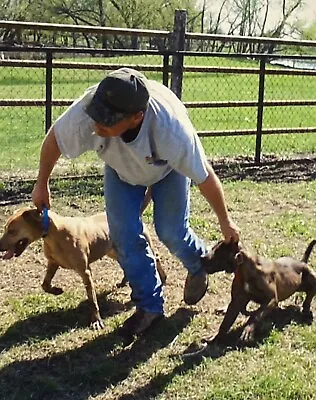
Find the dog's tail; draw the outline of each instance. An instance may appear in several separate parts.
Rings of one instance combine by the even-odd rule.
[[[302,259],[303,262],[307,264],[308,261],[313,248],[316,244],[316,240],[312,240],[308,246],[306,250]]]

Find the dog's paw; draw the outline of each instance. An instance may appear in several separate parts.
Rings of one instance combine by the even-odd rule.
[[[62,289],[58,287],[42,285],[43,290],[47,293],[55,295],[61,295],[63,293],[63,289]]]
[[[303,310],[302,313],[302,318],[303,322],[307,324],[311,324],[313,321],[313,314],[311,310]]]
[[[94,330],[99,330],[104,329],[104,324],[102,320],[101,319],[97,319],[99,320],[92,321],[90,327]]]
[[[243,330],[240,336],[239,340],[240,341],[238,342],[245,343],[253,341],[254,337],[254,328],[251,326],[246,326]]]
[[[60,295],[64,292],[62,288],[56,287],[52,287],[50,293],[54,295]]]

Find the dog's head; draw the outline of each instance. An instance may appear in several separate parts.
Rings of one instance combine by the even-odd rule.
[[[43,230],[42,225],[42,218],[40,213],[38,210],[30,208],[23,208],[16,211],[7,221],[4,227],[4,232],[0,240],[0,252],[6,252],[3,257],[5,259],[11,259],[13,256],[17,257],[22,254],[29,244],[40,238]]]
[[[211,251],[204,256],[201,260],[202,266],[206,272],[206,273],[211,274],[222,271],[229,273],[233,273],[236,269],[237,266],[235,258],[236,254],[240,252],[240,244],[235,242],[231,242],[227,243],[222,240],[217,243],[211,250]]]

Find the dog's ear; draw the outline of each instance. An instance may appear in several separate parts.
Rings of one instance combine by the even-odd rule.
[[[28,209],[23,212],[22,216],[26,222],[30,224],[30,225],[41,226],[42,220],[42,218],[40,212],[36,209]]]
[[[242,247],[240,242],[238,240],[237,242],[232,240],[231,240],[229,244],[230,244],[231,248],[232,249],[234,253],[238,253],[241,249]]]
[[[243,252],[239,251],[238,254],[237,252],[234,258],[238,266],[240,266],[244,261],[244,256]]]

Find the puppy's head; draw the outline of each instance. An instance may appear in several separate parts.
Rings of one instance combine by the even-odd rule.
[[[0,240],[0,251],[6,252],[3,257],[5,259],[9,259],[14,256],[17,257],[21,255],[28,245],[38,239],[42,236],[42,220],[41,215],[38,210],[29,208],[23,208],[16,211],[7,221],[4,227],[4,232]]]
[[[202,266],[207,274],[212,274],[216,272],[223,271],[230,273],[233,273],[237,267],[235,258],[236,254],[240,252],[240,244],[235,242],[231,242],[227,243],[223,241],[220,241],[212,248],[210,252],[205,255],[201,260]]]

